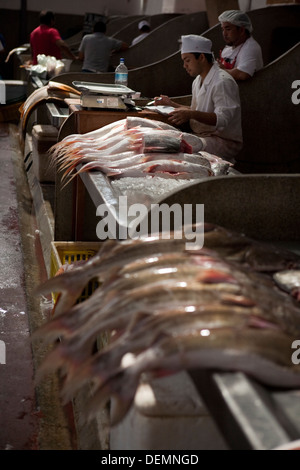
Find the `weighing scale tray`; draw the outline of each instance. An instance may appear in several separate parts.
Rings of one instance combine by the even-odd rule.
[[[135,91],[123,85],[115,84],[108,84],[88,82],[78,81],[74,81],[73,84],[77,89],[81,91],[81,104],[83,107],[92,108],[115,109],[127,109],[126,100],[130,100]]]
[[[117,84],[110,84],[98,83],[78,81],[72,81],[73,85],[78,89],[85,92],[108,95],[130,95],[135,93],[135,91],[131,89],[126,86]]]

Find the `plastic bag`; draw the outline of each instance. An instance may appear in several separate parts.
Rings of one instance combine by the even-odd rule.
[[[43,79],[50,78],[63,72],[65,67],[64,63],[60,60],[57,59],[53,56],[47,56],[43,54],[39,54],[37,57],[38,64],[31,67],[31,72],[30,70],[31,75],[36,75]]]

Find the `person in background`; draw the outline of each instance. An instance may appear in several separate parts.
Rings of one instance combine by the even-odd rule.
[[[111,54],[115,51],[123,51],[128,49],[128,44],[120,40],[106,36],[106,25],[102,20],[95,23],[92,34],[86,34],[83,38],[79,47],[79,59],[83,62],[82,71],[87,72],[106,72],[109,70],[109,66]]]
[[[6,46],[4,37],[0,32],[0,56],[3,57],[5,53]]]
[[[235,157],[242,148],[243,143],[242,134],[240,99],[238,84],[226,71],[222,70],[214,60],[211,41],[203,36],[193,35],[181,36],[182,45],[181,50],[181,57],[183,61],[183,65],[189,75],[195,78],[192,84],[192,95],[191,106],[182,106],[172,100],[167,96],[163,95],[155,98],[155,105],[173,106],[175,108],[168,116],[169,123],[177,128],[189,122],[190,130],[201,138],[203,145],[202,150],[235,163]]]
[[[6,46],[4,37],[0,32],[0,63],[1,67],[3,62],[4,63],[6,51]],[[2,79],[1,70],[2,66],[0,69],[0,80]]]
[[[226,45],[222,51],[220,51],[220,56],[218,60],[219,66],[224,69],[236,80],[246,80],[253,77],[254,73],[264,67],[261,47],[258,43],[252,36],[253,27],[250,19],[248,15],[239,10],[226,10],[218,18],[221,24],[222,32]]]
[[[59,60],[63,58],[63,57],[76,60],[76,56],[71,52],[67,44],[62,39],[58,30],[54,28],[55,20],[55,14],[51,11],[41,11],[40,16],[40,25],[30,33],[30,38],[31,52],[33,65],[37,65],[37,57],[39,54],[43,54],[47,56],[52,56]]]
[[[151,30],[149,22],[145,20],[143,20],[138,23],[138,28],[141,34],[134,38],[131,44],[131,46],[135,45],[136,44],[146,37],[150,32]]]

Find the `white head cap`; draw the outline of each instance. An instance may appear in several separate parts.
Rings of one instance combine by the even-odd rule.
[[[139,22],[138,25],[138,29],[141,30],[144,26],[148,26],[150,29],[150,25],[148,21],[144,20],[143,20]]]
[[[252,24],[250,19],[248,15],[245,13],[239,10],[227,10],[222,13],[218,18],[218,19],[221,23],[223,22],[227,22],[232,24],[236,26],[243,27],[249,31],[251,33],[253,30]]]
[[[203,53],[212,54],[212,41],[202,36],[192,34],[190,35],[181,36],[182,45],[181,48],[181,53]]]

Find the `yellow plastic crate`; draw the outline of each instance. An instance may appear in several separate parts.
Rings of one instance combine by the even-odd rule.
[[[87,260],[93,256],[99,251],[102,242],[51,242],[51,251],[50,274],[51,277],[55,276],[60,268],[66,263],[71,264],[77,261]],[[81,302],[90,296],[99,285],[98,281],[96,279],[90,281],[83,291],[77,302]],[[59,293],[52,293],[53,302],[56,302]]]
[[[86,260],[97,254],[101,246],[101,242],[51,242],[51,251],[50,274],[51,277],[55,276],[58,271],[64,264],[68,263],[70,264],[76,261]],[[77,303],[82,302],[92,294],[99,285],[98,279],[92,279],[84,289],[81,295],[77,300]],[[95,346],[96,349],[100,350],[108,344],[110,336],[109,332],[104,332],[97,336],[97,340]],[[57,301],[58,293],[52,293],[52,297],[54,304]]]

